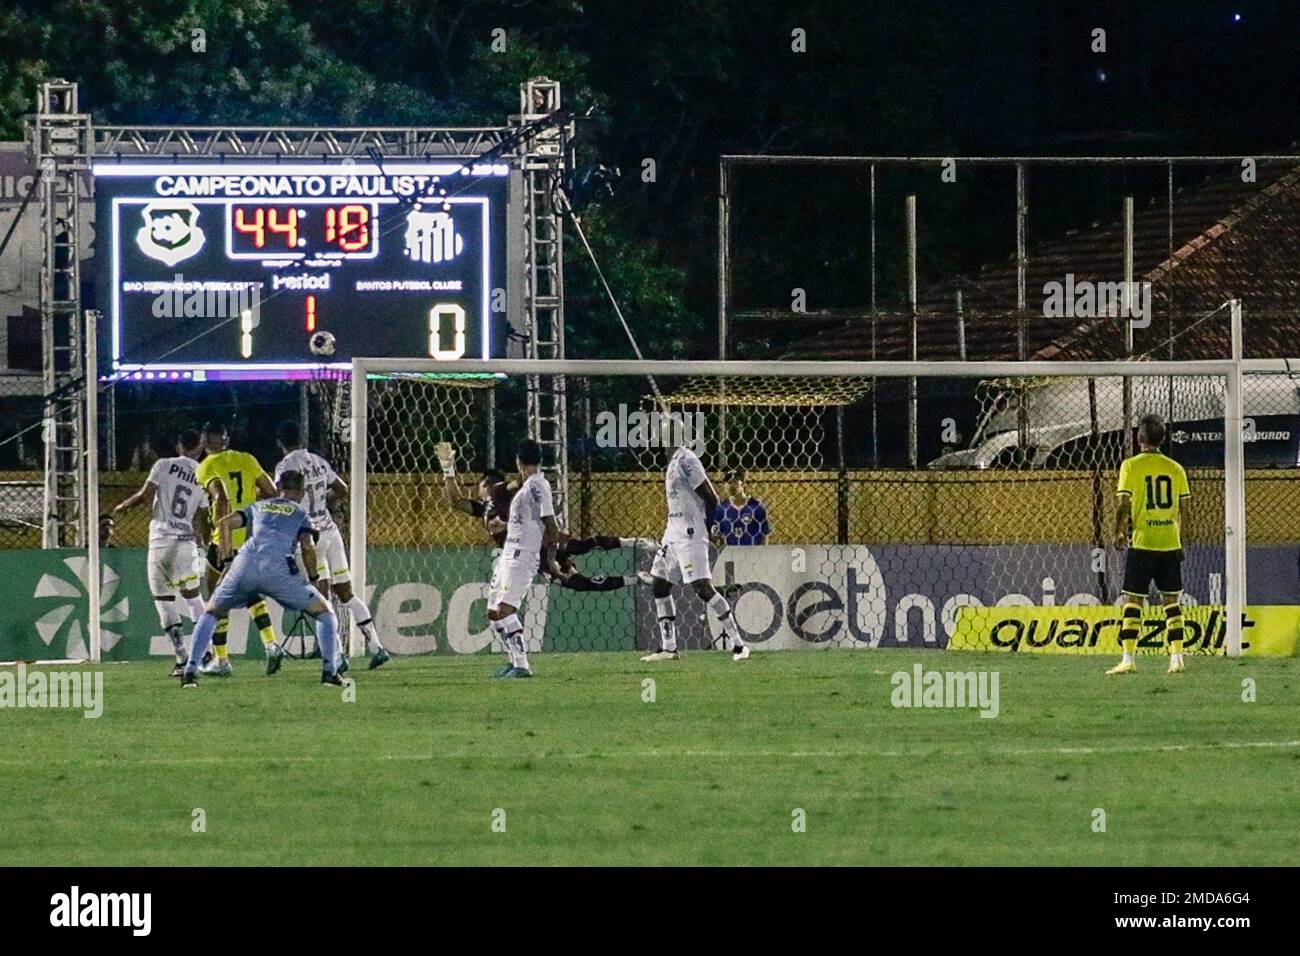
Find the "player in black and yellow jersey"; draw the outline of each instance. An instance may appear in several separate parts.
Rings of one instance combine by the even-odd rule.
[[[1120,634],[1123,656],[1120,663],[1106,672],[1111,675],[1130,673],[1136,669],[1134,657],[1140,629],[1141,606],[1153,579],[1164,603],[1170,674],[1183,671],[1183,616],[1180,600],[1182,589],[1181,565],[1183,560],[1180,529],[1183,505],[1191,496],[1183,466],[1159,451],[1166,434],[1165,424],[1157,414],[1143,416],[1136,431],[1140,451],[1121,464],[1117,489],[1119,500],[1116,515],[1116,547],[1129,549],[1125,561],[1123,623]]]
[[[230,449],[227,428],[220,423],[210,422],[202,428],[202,444],[206,454],[199,464],[196,476],[211,501],[211,526],[217,528],[225,515],[243,509],[260,498],[271,498],[278,494],[271,480],[253,455]],[[265,602],[260,599],[249,606],[267,654],[268,672],[272,672],[270,661],[278,665],[281,653]],[[221,619],[214,637],[215,660],[205,672],[225,676],[231,673],[227,645],[228,621],[228,617]],[[215,588],[223,567],[218,555],[218,542],[215,534],[207,552],[207,585],[209,593]],[[240,527],[232,532],[234,550],[244,543],[247,530]]]

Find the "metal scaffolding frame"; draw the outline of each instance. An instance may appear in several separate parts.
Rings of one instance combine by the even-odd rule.
[[[564,174],[571,166],[574,128],[571,122],[549,128],[527,142],[522,159],[525,230],[523,250],[523,314],[526,336],[525,356],[531,360],[553,361],[565,359],[563,275],[563,216],[567,209],[563,196]],[[569,516],[566,376],[527,376],[528,434],[542,446],[543,467],[553,470],[556,515],[567,528]],[[560,83],[544,78],[533,78],[521,86],[520,114],[510,119],[520,125],[535,123],[560,109]]]
[[[93,133],[90,116],[79,111],[77,84],[55,78],[40,85],[36,112],[25,129],[28,151],[39,171],[42,238],[39,308],[42,334],[44,485],[43,547],[85,547],[93,529],[86,501],[86,443],[96,435],[95,423],[86,421],[85,343],[81,328],[82,316],[80,250],[82,233],[78,185],[89,169]]]
[[[239,158],[256,157],[365,157],[373,147],[386,157],[475,157],[500,144],[510,131],[508,127],[466,127],[444,128],[408,127],[347,127],[183,126],[177,127],[106,125],[95,128],[94,154],[103,157],[127,157],[131,156]]]

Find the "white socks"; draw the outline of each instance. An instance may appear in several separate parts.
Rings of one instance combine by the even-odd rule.
[[[379,650],[382,646],[370,610],[360,597],[354,595],[345,605],[353,621],[355,621],[371,647],[372,651]]]
[[[730,649],[735,649],[743,644],[737,624],[731,612],[731,607],[725,598],[719,593],[715,592],[713,596],[708,602],[708,607],[719,620],[730,642]]]
[[[502,642],[510,656],[512,665],[520,670],[530,670],[525,643],[523,637],[523,629],[522,624],[517,614],[512,614],[498,623],[502,637]]]
[[[656,612],[660,634],[660,651],[671,652],[676,652],[676,625],[675,621],[676,613],[675,603],[672,597],[655,598]]]

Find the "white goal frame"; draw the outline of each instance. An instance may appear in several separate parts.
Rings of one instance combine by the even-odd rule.
[[[1241,655],[1242,619],[1246,598],[1245,482],[1242,395],[1242,373],[1285,372],[1293,369],[1283,360],[1241,361],[1241,312],[1239,303],[1232,302],[1234,359],[1185,361],[1029,361],[1025,362],[801,361],[731,361],[527,360],[459,360],[452,365],[431,359],[356,358],[353,362],[351,385],[350,561],[355,592],[365,596],[367,576],[367,518],[368,376],[398,373],[504,374],[510,376],[702,376],[727,378],[739,376],[873,378],[971,378],[1093,377],[1214,376],[1224,379],[1224,508],[1226,655],[1234,657]],[[351,653],[360,653],[361,636],[353,623],[349,637]]]

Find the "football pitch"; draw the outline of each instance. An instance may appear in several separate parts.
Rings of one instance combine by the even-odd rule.
[[[991,865],[1294,865],[1300,862],[1300,673],[1294,660],[1191,657],[1182,675],[1165,675],[1163,657],[1140,657],[1137,675],[1103,678],[1109,658],[877,650],[761,653],[735,664],[723,653],[689,653],[680,661],[651,665],[623,653],[535,655],[535,680],[491,681],[496,657],[407,658],[370,673],[358,661],[354,701],[318,684],[317,663],[292,661],[273,679],[252,662],[183,693],[159,663],[105,666],[103,716],[88,720],[75,710],[0,709],[5,747],[0,760],[0,865],[729,865],[734,864]],[[893,707],[894,673],[938,670],[998,673],[998,716],[982,719],[975,709]],[[1253,679],[1257,700],[1242,701],[1245,678]]]

